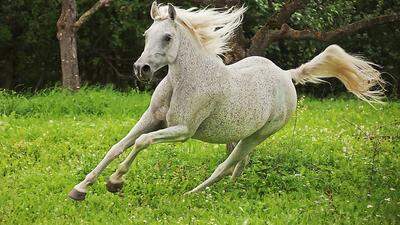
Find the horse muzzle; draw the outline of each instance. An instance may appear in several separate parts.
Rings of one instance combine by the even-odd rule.
[[[151,80],[152,76],[153,73],[151,68],[149,64],[144,63],[140,63],[136,62],[133,67],[135,76],[137,77],[139,81],[147,81]]]

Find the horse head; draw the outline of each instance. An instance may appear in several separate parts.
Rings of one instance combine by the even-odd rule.
[[[134,64],[134,72],[138,79],[142,81],[147,81],[152,80],[154,73],[161,68],[174,61],[177,57],[179,46],[179,32],[177,32],[177,25],[175,21],[176,17],[176,11],[174,6],[170,4],[161,7],[154,1],[150,12],[151,16],[154,21],[148,30],[146,30],[144,34],[145,38],[145,47],[139,59]]]

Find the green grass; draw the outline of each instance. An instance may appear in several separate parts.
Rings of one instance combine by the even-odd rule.
[[[124,93],[115,92],[110,89],[85,89],[76,94],[55,90],[49,90],[34,96],[25,96],[0,91],[0,224],[153,224],[157,223],[172,224],[372,224],[400,224],[400,102],[392,102],[375,110],[367,104],[355,99],[346,98],[319,100],[307,98],[300,101],[295,132],[293,136],[294,119],[283,129],[263,143],[252,154],[251,163],[235,184],[226,178],[202,193],[186,197],[181,195],[206,179],[225,157],[225,146],[204,143],[192,140],[185,143],[154,145],[142,153],[135,162],[126,178],[126,186],[120,195],[108,193],[104,185],[106,179],[127,153],[111,164],[92,187],[85,202],[72,202],[67,196],[70,189],[95,167],[108,149],[129,131],[149,103],[150,95],[136,92]]]

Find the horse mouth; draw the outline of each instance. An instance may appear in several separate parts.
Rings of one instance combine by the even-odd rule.
[[[143,83],[150,83],[151,81],[151,79],[149,78],[145,78],[141,76],[137,75],[134,76],[138,79],[137,80]]]
[[[144,73],[140,72],[135,69],[134,74],[134,75],[137,79],[139,81],[143,83],[146,83],[151,81],[152,80],[152,76],[153,76],[152,72]]]

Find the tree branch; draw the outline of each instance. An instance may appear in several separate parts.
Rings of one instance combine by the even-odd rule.
[[[322,31],[304,30],[298,30],[291,28],[287,23],[283,23],[280,30],[275,29],[275,30],[266,29],[262,36],[254,36],[252,40],[252,44],[249,50],[249,55],[262,55],[262,54],[267,46],[274,42],[285,39],[298,40],[309,39],[313,39],[326,42],[344,35],[350,35],[358,32],[361,30],[367,29],[372,27],[378,25],[396,22],[400,22],[400,14],[392,14],[388,15],[384,15],[365,19],[349,24],[327,32]],[[262,30],[260,28],[259,32]]]
[[[99,0],[99,1],[95,3],[92,7],[80,16],[80,17],[74,24],[75,29],[78,30],[86,21],[90,19],[91,16],[101,8],[105,6],[109,6],[109,5],[112,0]]]
[[[275,41],[283,39],[299,40],[306,39],[313,39],[326,42],[344,35],[350,35],[358,32],[361,30],[367,29],[377,25],[396,22],[400,22],[400,14],[393,14],[389,15],[384,15],[365,19],[346,25],[330,31],[324,32],[308,30],[303,30],[299,31],[292,28],[288,24],[283,24],[280,30],[272,32],[269,36],[273,39],[270,41]]]
[[[299,10],[304,8],[309,1],[310,0],[287,0],[282,8],[277,12],[272,15],[267,21],[256,33],[251,40],[251,44],[248,52],[250,56],[251,55],[262,55],[263,51],[269,44],[264,40],[267,38],[268,34],[271,29],[278,29],[285,23],[289,20],[293,13]]]
[[[295,12],[300,10],[304,8],[310,0],[287,0],[281,9],[277,12],[276,12],[269,18],[264,26],[266,26],[270,28],[271,29],[275,28],[278,29],[282,24],[286,23]]]
[[[130,76],[126,76],[119,72],[118,70],[112,63],[105,55],[101,54],[102,57],[105,61],[113,70],[117,76],[119,78],[127,80],[128,79],[133,79],[133,75],[132,77]]]

